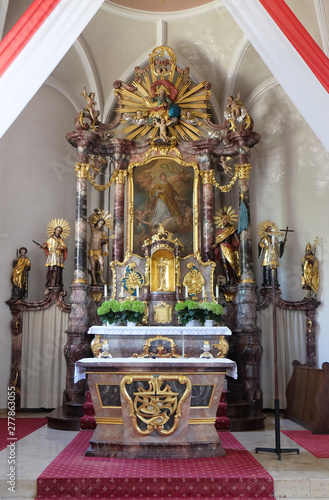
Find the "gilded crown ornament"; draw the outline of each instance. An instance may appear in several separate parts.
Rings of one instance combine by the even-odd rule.
[[[277,225],[277,224],[270,220],[264,220],[263,222],[259,223],[257,230],[258,231],[258,235],[260,239],[269,235],[269,234],[275,237],[280,237],[284,236],[284,233],[280,231],[278,226]]]
[[[91,221],[94,225],[95,224],[100,220],[104,220],[104,224],[107,228],[112,229],[113,229],[113,220],[112,216],[108,211],[100,210],[98,211],[93,213],[91,217]]]
[[[238,215],[235,211],[231,206],[229,207],[224,206],[223,208],[216,212],[216,214],[214,217],[214,221],[217,228],[221,228],[226,224],[224,223],[229,223],[229,225],[238,222]]]

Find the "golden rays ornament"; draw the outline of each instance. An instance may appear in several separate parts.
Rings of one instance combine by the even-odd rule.
[[[259,224],[257,229],[259,238],[261,239],[269,235],[269,234],[274,236],[277,237],[282,237],[285,235],[279,229],[277,225],[277,224],[270,220],[265,220]],[[272,228],[269,232],[268,228]]]
[[[112,229],[113,229],[113,220],[112,216],[108,211],[100,210],[96,212],[95,210],[94,214],[91,217],[91,221],[94,225],[95,224],[101,219],[104,220],[105,224],[104,224],[107,228]]]
[[[123,131],[129,140],[144,138],[165,142],[198,140],[205,135],[206,127],[204,120],[211,116],[208,112],[211,84],[205,81],[199,84],[191,83],[189,67],[184,68],[178,67],[175,55],[170,47],[161,46],[154,49],[149,56],[149,62],[145,67],[135,67],[135,78],[129,86],[123,82],[115,82],[115,95],[118,100],[117,112],[121,115],[121,122]]]
[[[225,222],[228,222],[230,226],[238,222],[238,215],[235,211],[232,206],[226,207],[225,205],[223,208],[216,212],[216,214],[214,217],[214,221],[217,228],[222,228]]]
[[[47,229],[47,233],[48,237],[54,234],[56,227],[61,227],[62,229],[61,237],[62,239],[66,239],[70,234],[71,228],[69,222],[62,218],[58,218],[56,219],[52,219],[48,224]]]

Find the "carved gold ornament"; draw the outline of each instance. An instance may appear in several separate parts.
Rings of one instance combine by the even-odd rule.
[[[127,266],[124,275],[122,279],[122,284],[124,288],[129,294],[131,296],[137,294],[137,287],[141,288],[145,281],[144,276],[139,272],[135,270],[137,264],[133,262]]]
[[[200,293],[205,285],[205,281],[200,270],[191,262],[186,265],[189,270],[185,275],[182,283],[184,287],[187,287],[188,295],[192,296]]]
[[[173,339],[161,335],[157,335],[157,336],[150,338],[149,337],[143,347],[143,352],[140,354],[134,353],[133,356],[135,358],[152,357],[157,358],[175,358],[182,357],[176,353],[176,345]]]
[[[218,349],[217,358],[225,358],[228,352],[229,348],[229,344],[227,340],[225,338],[223,335],[219,337],[219,342],[216,344],[212,344],[212,348],[213,347]]]
[[[75,171],[78,178],[87,178],[90,176],[89,171],[90,166],[89,163],[76,163],[75,166]]]
[[[161,375],[157,376],[151,375],[145,375],[139,376],[131,375],[127,375],[123,377],[120,383],[120,390],[129,405],[133,428],[138,433],[146,436],[152,434],[155,430],[161,435],[171,435],[177,430],[181,414],[181,408],[183,403],[188,397],[191,391],[192,385],[188,376],[176,375]],[[179,393],[172,390],[169,381],[176,381],[186,386],[183,394],[179,399]],[[148,387],[141,385],[130,396],[126,386],[139,381],[146,382]],[[173,416],[171,428],[165,430],[165,426]]]
[[[57,227],[61,227],[62,231],[60,236],[62,239],[66,239],[70,234],[70,230],[71,230],[70,224],[66,220],[62,218],[57,218],[59,219],[52,219],[48,224],[47,229],[47,233],[48,237],[49,237],[54,234],[55,230]]]

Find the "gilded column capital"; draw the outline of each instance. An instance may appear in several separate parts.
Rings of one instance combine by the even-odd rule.
[[[245,163],[241,164],[236,164],[235,167],[237,168],[238,172],[238,178],[241,179],[249,179],[251,170],[252,168],[250,164],[251,163]]]
[[[75,171],[78,178],[88,178],[89,171],[90,165],[89,163],[76,163],[75,166]]]
[[[127,175],[127,170],[123,170],[119,169],[118,170],[114,170],[113,175],[114,180],[115,184],[125,184],[125,179]]]
[[[200,170],[199,172],[201,177],[202,183],[203,184],[213,184],[213,182],[215,179],[213,170]]]

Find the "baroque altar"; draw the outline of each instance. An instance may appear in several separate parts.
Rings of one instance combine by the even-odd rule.
[[[115,81],[113,85],[117,103],[116,113],[109,123],[101,123],[93,92],[83,94],[88,103],[75,119],[75,130],[65,137],[77,151],[75,169],[77,178],[75,271],[71,298],[72,304],[71,319],[65,351],[68,367],[67,384],[64,394],[64,408],[82,407],[85,393],[85,380],[74,381],[75,362],[90,355],[90,337],[87,332],[92,325],[100,324],[96,310],[108,297],[119,302],[139,300],[144,304],[143,325],[149,328],[158,327],[164,330],[178,325],[175,306],[189,298],[198,303],[221,303],[224,307],[223,323],[233,331],[230,356],[237,362],[239,389],[246,408],[246,420],[252,428],[262,428],[263,420],[259,370],[261,348],[256,320],[256,300],[253,272],[250,215],[249,178],[251,170],[250,150],[261,138],[253,129],[253,121],[240,99],[229,96],[223,122],[216,125],[211,110],[211,85],[209,81],[196,82],[188,67],[182,67],[170,47],[156,47],[144,67],[135,67],[135,75],[131,82]],[[88,182],[98,194],[100,209],[93,210],[87,198]],[[236,195],[235,208],[224,206],[223,196],[234,188]],[[244,212],[239,224],[239,234],[236,225],[241,208]],[[90,226],[90,236],[88,249],[88,221]]]

